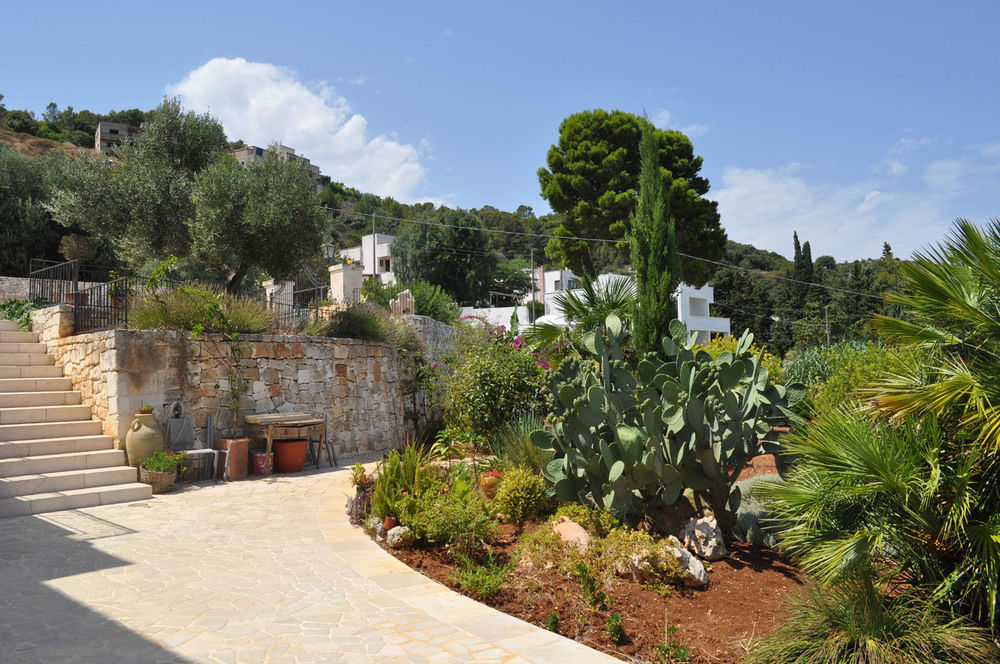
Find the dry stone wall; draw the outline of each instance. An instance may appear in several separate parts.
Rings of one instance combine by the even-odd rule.
[[[240,418],[249,413],[307,412],[328,418],[328,437],[333,440],[339,458],[397,447],[425,425],[430,416],[427,398],[413,392],[408,369],[395,349],[387,344],[348,339],[274,335],[244,335],[238,344],[243,358],[237,360],[245,389],[239,394]],[[233,421],[228,408],[236,375],[231,345],[220,335],[204,335],[193,340],[186,331],[113,330],[61,337],[51,329],[60,320],[55,308],[35,312],[33,322],[56,359],[104,425],[104,429],[121,446],[135,410],[150,403],[161,413],[168,413],[178,399],[193,420],[197,440],[205,441],[208,415],[216,417],[216,433],[231,433]]]

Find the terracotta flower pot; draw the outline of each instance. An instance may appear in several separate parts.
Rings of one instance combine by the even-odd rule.
[[[291,440],[289,441],[275,441],[273,442],[275,468],[278,473],[293,473],[302,471],[309,443],[309,440]]]
[[[500,475],[487,474],[480,477],[480,487],[485,497],[489,500],[493,499],[500,485]]]
[[[383,523],[383,528],[388,531],[397,526],[398,522],[396,518],[391,516],[385,516]]]

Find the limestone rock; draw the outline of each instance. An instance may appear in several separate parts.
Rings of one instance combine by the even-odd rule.
[[[703,563],[686,549],[683,546],[676,538],[670,537],[672,546],[671,551],[678,561],[682,569],[684,576],[684,584],[688,587],[703,587],[709,584],[708,575]]]
[[[554,522],[552,527],[564,542],[571,543],[576,546],[581,553],[585,551],[589,544],[591,539],[590,534],[580,525],[567,517],[563,516]]]
[[[403,526],[397,526],[386,532],[386,544],[392,548],[403,548],[412,544],[415,538],[410,528]]]
[[[711,561],[719,560],[728,554],[723,538],[721,530],[713,516],[707,516],[688,521],[683,530],[684,544],[687,549],[701,558]]]

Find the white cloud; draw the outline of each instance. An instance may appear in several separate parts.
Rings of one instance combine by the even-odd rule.
[[[966,163],[960,160],[941,160],[928,164],[923,175],[924,182],[933,189],[944,192],[953,192],[957,190],[966,171]]]
[[[928,137],[920,137],[918,138],[909,137],[903,138],[896,141],[889,151],[890,155],[898,156],[912,153],[919,149],[933,144],[934,140]]]
[[[301,82],[294,71],[267,63],[248,62],[244,59],[215,58],[191,72],[179,84],[167,86],[167,94],[179,96],[184,106],[200,112],[208,111],[219,118],[231,140],[238,138],[262,147],[278,142],[293,148],[319,166],[324,174],[356,188],[405,201],[414,200],[413,192],[425,177],[426,170],[421,164],[421,152],[414,146],[392,140],[383,135],[370,136],[366,119],[361,114],[352,113],[349,102],[326,85],[308,86]]]
[[[1000,156],[1000,143],[993,143],[984,145],[978,147],[981,155],[989,157],[995,157]]]
[[[811,243],[813,256],[832,254],[838,261],[880,256],[883,242],[890,242],[897,256],[905,256],[943,237],[953,217],[945,213],[945,197],[934,191],[886,191],[884,182],[862,181],[844,184],[816,184],[805,179],[808,171],[796,163],[779,169],[724,168],[721,187],[714,191],[724,226],[731,239],[791,256],[793,230],[797,231],[801,241]]]
[[[657,127],[661,129],[666,129],[670,127],[672,115],[668,110],[662,108],[654,110],[653,114],[648,119]]]
[[[689,137],[695,137],[704,135],[708,133],[710,129],[709,125],[696,123],[682,128],[680,131]]]
[[[882,162],[879,166],[874,169],[877,172],[892,177],[898,177],[908,172],[908,167],[900,161],[890,158]]]
[[[371,80],[371,77],[366,74],[362,73],[354,79],[349,82],[349,84],[354,85],[363,85],[367,83]]]

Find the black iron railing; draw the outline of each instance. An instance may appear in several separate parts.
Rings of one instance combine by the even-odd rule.
[[[267,306],[275,315],[279,328],[284,331],[300,331],[306,324],[311,323],[323,322],[329,319],[332,312],[327,298],[328,294],[328,287],[323,286],[314,288],[298,290],[290,293],[284,293],[280,291],[271,295],[267,301]]]
[[[127,326],[130,300],[131,300],[134,279],[126,276],[79,291],[74,308],[74,327],[76,333],[81,333]]]
[[[29,285],[29,300],[39,300],[53,304],[62,303],[74,304],[76,295],[79,290],[80,265],[78,260],[62,262],[51,261],[33,258],[30,262]]]

